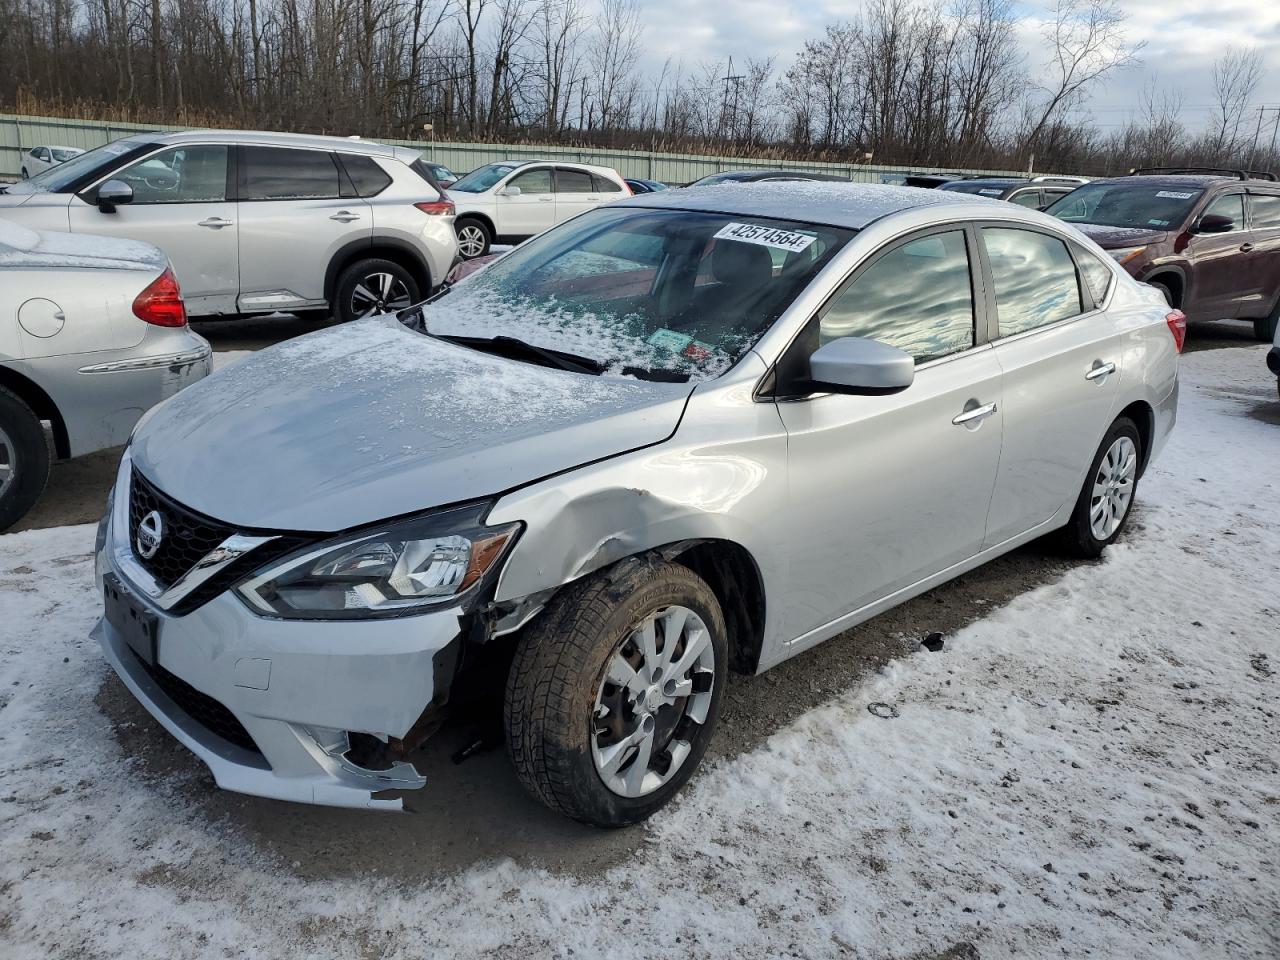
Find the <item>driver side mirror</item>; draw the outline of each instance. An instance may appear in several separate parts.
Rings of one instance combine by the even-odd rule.
[[[114,213],[119,205],[131,203],[134,198],[132,187],[126,182],[118,179],[110,179],[103,183],[98,189],[96,196],[96,203],[101,213]]]
[[[1194,231],[1201,234],[1215,234],[1229,232],[1235,228],[1235,220],[1228,216],[1212,214],[1202,216]]]
[[[512,185],[508,185],[497,191],[497,196],[510,197],[515,197],[520,196],[522,192],[520,187]]]
[[[812,354],[809,361],[812,385],[815,389],[834,393],[872,395],[900,392],[910,386],[914,378],[915,362],[911,355],[900,349],[876,340],[853,337],[843,337],[828,342]]]

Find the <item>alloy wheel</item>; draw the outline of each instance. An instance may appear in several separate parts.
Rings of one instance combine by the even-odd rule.
[[[350,314],[356,320],[404,309],[411,305],[412,299],[407,285],[389,272],[375,272],[365,276],[353,289],[350,300]]]
[[[16,478],[16,447],[6,432],[0,426],[0,499],[4,496]]]
[[[1127,514],[1132,501],[1137,468],[1137,448],[1131,438],[1122,435],[1113,442],[1100,462],[1094,481],[1090,506],[1090,526],[1093,536],[1100,541],[1105,541],[1114,535]]]
[[[649,616],[623,640],[611,657],[596,697],[592,719],[592,753],[596,771],[607,788],[618,795],[634,798],[649,795],[667,783],[689,758],[695,734],[708,718],[715,678],[715,654],[710,632],[697,612],[682,606],[668,606]]]
[[[482,228],[474,224],[465,224],[456,231],[460,253],[468,259],[482,255],[485,248],[485,234]]]

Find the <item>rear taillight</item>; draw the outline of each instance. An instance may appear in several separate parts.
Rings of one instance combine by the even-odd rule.
[[[451,216],[455,215],[456,209],[452,201],[443,199],[436,201],[430,201],[415,203],[414,206],[421,211],[430,215],[447,216]]]
[[[1166,315],[1166,321],[1173,336],[1177,351],[1181,354],[1185,342],[1187,327],[1187,320],[1185,314],[1179,310],[1174,310]]]
[[[187,325],[187,315],[178,282],[171,268],[166,268],[164,272],[143,290],[133,302],[132,308],[135,315],[147,323],[165,327],[181,327]]]

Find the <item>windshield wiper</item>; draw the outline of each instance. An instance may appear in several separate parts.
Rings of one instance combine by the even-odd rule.
[[[599,375],[607,369],[607,365],[590,358],[568,353],[546,349],[514,337],[502,335],[489,338],[439,334],[430,334],[449,342],[505,356],[516,355],[539,361],[546,366],[572,372]]]

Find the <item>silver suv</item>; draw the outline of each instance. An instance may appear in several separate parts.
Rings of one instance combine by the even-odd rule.
[[[453,206],[415,150],[354,139],[255,132],[197,131],[162,135],[143,134],[109,143],[8,188],[0,196],[0,216],[32,229],[111,235],[149,242],[160,247],[174,264],[191,317],[264,313],[323,311],[348,320],[409,306],[441,284],[457,256]]]

